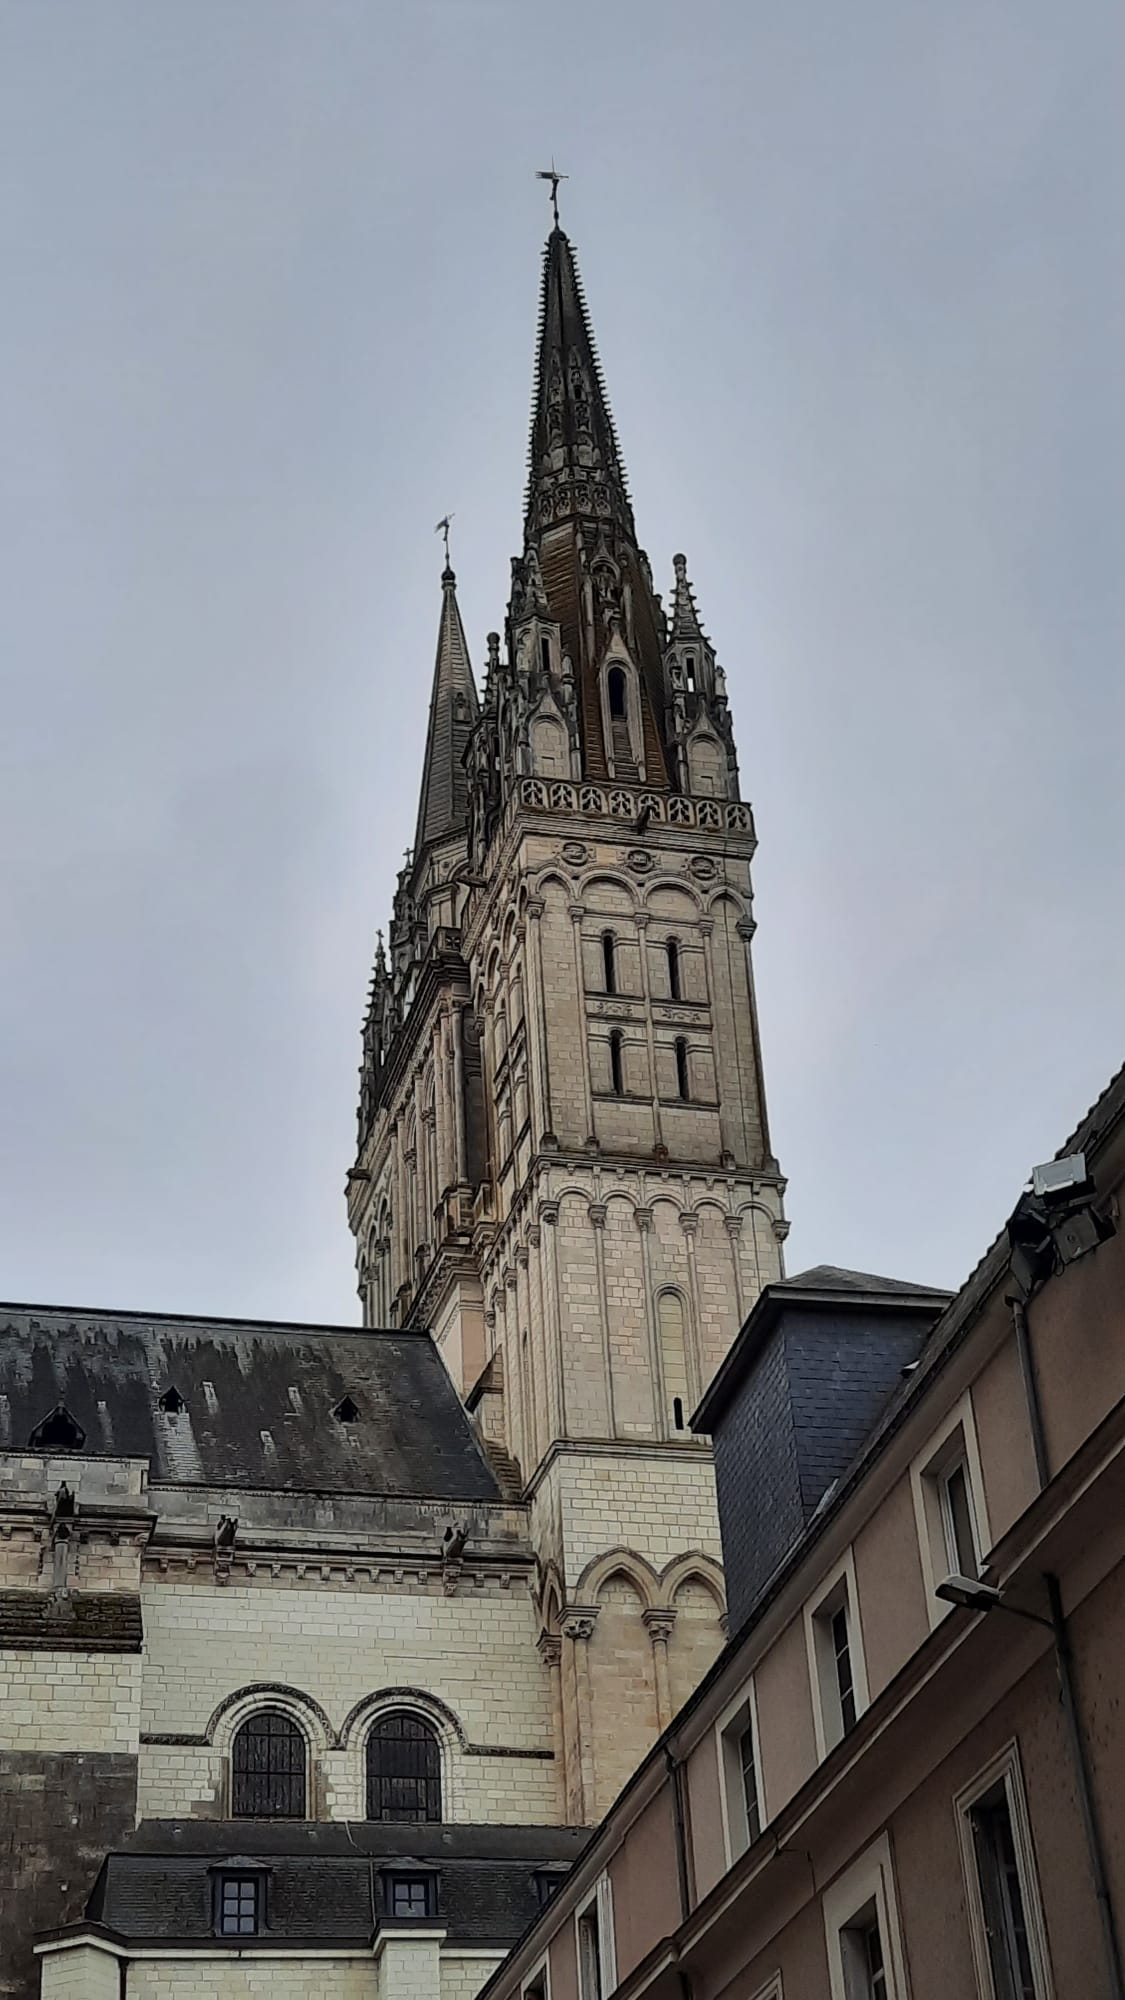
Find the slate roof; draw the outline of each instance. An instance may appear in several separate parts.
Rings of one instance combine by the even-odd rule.
[[[172,1484],[380,1494],[481,1502],[499,1502],[499,1487],[429,1334],[74,1310],[0,1304],[0,1451],[27,1455],[30,1433],[61,1403],[85,1433],[84,1453],[150,1459],[152,1481]],[[332,1413],[349,1395],[358,1407],[357,1421],[343,1424]],[[171,1387],[185,1403],[178,1415],[163,1412],[159,1398]]]
[[[366,1944],[382,1908],[380,1869],[419,1865],[437,1875],[438,1924],[446,1929],[448,1944],[509,1947],[535,1917],[540,1906],[536,1875],[565,1872],[588,1836],[585,1829],[261,1822],[143,1821],[125,1850],[108,1855],[86,1911],[89,1918],[130,1939],[195,1940],[212,1937],[214,1871],[223,1864],[267,1870],[267,1928],[260,1940]]]
[[[947,1300],[951,1294],[911,1282],[825,1264],[821,1264],[777,1281],[769,1287],[771,1291],[805,1291],[912,1296],[928,1300]]]

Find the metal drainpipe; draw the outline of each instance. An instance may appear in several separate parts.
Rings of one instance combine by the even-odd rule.
[[[671,1787],[680,1907],[680,1921],[685,1920],[691,1909],[690,1883],[687,1852],[686,1821],[682,1789],[683,1769],[676,1759],[670,1746],[665,1745],[665,1758]]]
[[[1106,1868],[1104,1848],[1091,1781],[1088,1757],[1076,1701],[1069,1630],[1063,1610],[1059,1580],[1053,1573],[1045,1576],[1061,1699],[1067,1728],[1100,1923],[1112,2000],[1125,2000],[1125,1976],[1122,1969],[1122,1954]]]
[[[1013,1322],[1028,1411],[1037,1476],[1040,1491],[1046,1486],[1050,1477],[1040,1397],[1030,1341],[1026,1304],[1020,1297],[1012,1297],[1011,1302]]]

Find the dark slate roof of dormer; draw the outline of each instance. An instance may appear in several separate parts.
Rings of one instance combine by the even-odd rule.
[[[858,1315],[907,1314],[932,1323],[951,1301],[951,1293],[900,1280],[822,1264],[765,1286],[692,1417],[692,1429],[708,1434],[761,1348],[762,1342],[784,1313],[800,1307],[845,1309]]]
[[[224,1867],[268,1870],[267,1930],[255,1943],[367,1944],[380,1903],[378,1877],[381,1870],[420,1867],[437,1875],[438,1924],[447,1931],[447,1945],[508,1948],[533,1920],[539,1908],[536,1876],[566,1871],[588,1836],[587,1830],[555,1827],[402,1825],[191,1820],[142,1822],[125,1850],[108,1855],[87,1907],[88,1918],[131,1940],[194,1942],[212,1937],[214,1873]],[[236,1948],[251,1944],[245,1938],[228,1941]]]
[[[0,1452],[27,1455],[30,1433],[60,1404],[85,1432],[84,1454],[148,1459],[153,1481],[176,1485],[378,1494],[498,1503],[500,1490],[429,1333],[393,1331],[0,1305]],[[158,1398],[173,1386],[186,1405],[176,1416],[160,1410]],[[348,1395],[360,1408],[356,1422],[340,1423],[332,1413]]]

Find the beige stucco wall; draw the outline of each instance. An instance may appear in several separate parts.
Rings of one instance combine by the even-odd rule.
[[[909,1477],[900,1478],[856,1537],[853,1550],[869,1696],[873,1701],[924,1639],[929,1629],[920,1562],[916,1521]]]

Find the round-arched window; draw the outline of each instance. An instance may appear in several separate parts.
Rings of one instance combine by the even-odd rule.
[[[610,718],[624,718],[626,714],[626,678],[624,670],[620,667],[612,667],[607,678],[607,688],[609,703]]]
[[[251,1715],[238,1729],[233,1740],[231,1756],[231,1812],[233,1817],[302,1819],[306,1817],[306,1740],[299,1726],[282,1710],[266,1708]]]
[[[377,1821],[401,1823],[442,1820],[440,1745],[432,1728],[418,1716],[403,1710],[380,1716],[371,1728],[366,1745],[367,1819]]]

